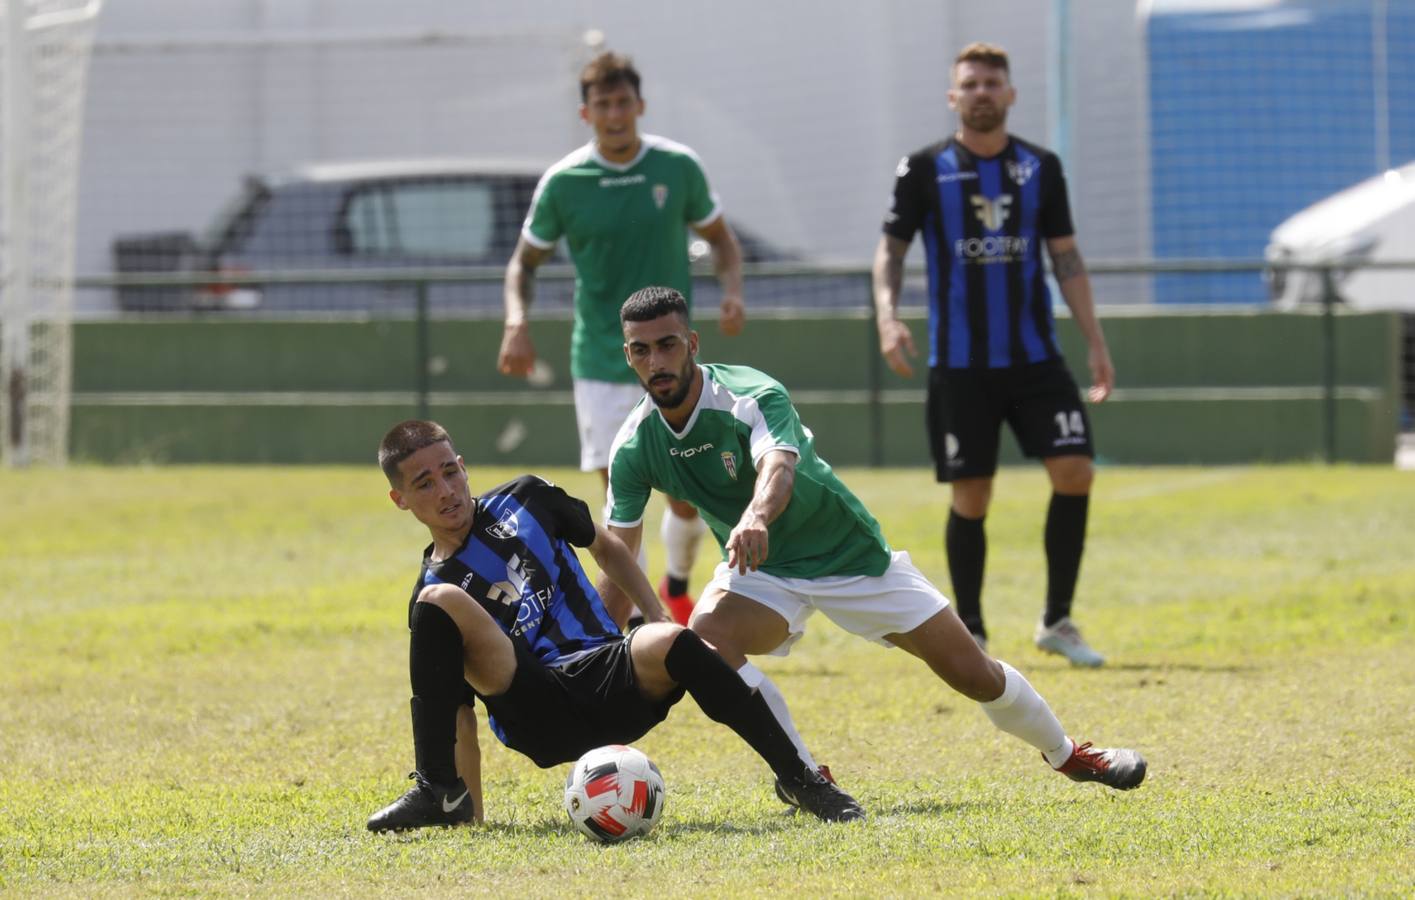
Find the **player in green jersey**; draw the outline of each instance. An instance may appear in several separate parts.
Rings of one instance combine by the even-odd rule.
[[[748,367],[697,364],[698,335],[691,328],[685,299],[672,288],[654,286],[632,294],[621,309],[625,358],[647,392],[622,426],[611,450],[608,527],[632,549],[641,541],[643,507],[652,488],[696,504],[725,555],[696,607],[689,624],[765,696],[808,766],[816,767],[791,721],[780,693],[746,657],[757,654],[785,655],[803,633],[806,619],[817,609],[849,632],[917,656],[949,686],[978,703],[997,727],[1035,746],[1051,766],[1077,781],[1097,781],[1117,789],[1132,789],[1143,781],[1147,764],[1138,752],[1126,749],[1096,749],[1070,739],[1046,702],[1017,670],[984,654],[946,600],[902,551],[891,551],[872,515],[815,452],[813,434],[803,425],[785,389],[767,375]],[[618,590],[604,580],[600,592]]]
[[[598,471],[607,482],[608,449],[621,422],[643,392],[621,361],[618,310],[624,298],[644,286],[667,283],[690,299],[692,282],[687,248],[689,227],[709,243],[722,295],[719,328],[728,336],[739,334],[744,322],[740,248],[695,153],[686,146],[638,131],[637,121],[645,109],[638,73],[629,58],[606,51],[591,61],[581,73],[581,118],[593,129],[594,139],[552,166],[540,181],[505,279],[506,322],[498,363],[503,375],[526,376],[537,359],[527,320],[536,268],[548,258],[563,236],[576,270],[571,365],[583,471]],[[691,505],[671,500],[660,528],[667,556],[667,576],[660,585],[660,595],[677,620],[685,623],[692,607],[686,584],[704,528]],[[622,625],[631,609],[611,609]]]

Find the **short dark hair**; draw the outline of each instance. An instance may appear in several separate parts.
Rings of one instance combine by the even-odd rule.
[[[975,62],[993,68],[1001,69],[1010,74],[1009,62],[1007,52],[1000,46],[983,42],[974,42],[964,47],[954,61],[954,67],[964,62]]]
[[[689,313],[687,303],[682,293],[670,287],[664,286],[649,286],[637,291],[626,300],[621,307],[620,315],[621,323],[651,321],[666,315],[676,313],[681,317],[685,324],[689,322]]]
[[[583,69],[580,76],[580,86],[582,102],[588,102],[590,87],[597,86],[605,91],[626,83],[632,87],[636,96],[641,98],[640,85],[642,80],[630,57],[610,51],[604,51],[592,59]]]
[[[391,486],[396,489],[402,487],[402,476],[399,470],[401,463],[418,451],[441,442],[452,443],[446,430],[436,422],[421,420],[406,420],[392,427],[382,439],[378,453],[378,462]]]

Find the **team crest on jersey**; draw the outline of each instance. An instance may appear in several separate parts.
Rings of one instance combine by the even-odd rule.
[[[657,208],[661,210],[665,207],[666,202],[668,198],[669,190],[667,185],[661,183],[653,185],[652,195]]]
[[[1012,181],[1019,186],[1025,185],[1036,171],[1036,164],[1032,161],[1014,161],[1010,160],[1005,163],[1007,171]]]
[[[504,540],[516,537],[518,530],[518,521],[513,510],[505,510],[499,520],[486,528],[486,532],[493,537]]]
[[[736,454],[730,451],[722,451],[720,456],[725,469],[731,478],[735,481],[738,477],[736,458]]]

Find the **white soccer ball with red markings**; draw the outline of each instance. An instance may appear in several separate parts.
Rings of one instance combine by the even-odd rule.
[[[640,751],[624,745],[609,745],[586,752],[573,766],[567,779],[564,797],[565,808],[573,824],[590,838],[603,843],[615,843],[647,834],[662,816],[666,788],[658,768]]]

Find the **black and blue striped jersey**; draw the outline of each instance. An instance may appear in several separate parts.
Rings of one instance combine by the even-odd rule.
[[[1060,160],[1051,152],[1010,135],[1006,148],[994,158],[976,157],[955,139],[934,144],[901,160],[897,169],[893,201],[883,227],[884,232],[907,242],[921,231],[926,255],[929,292],[929,366],[953,369],[1010,367],[1060,358],[1042,254],[1042,241],[1074,234]]]
[[[424,586],[447,582],[463,589],[486,610],[512,640],[524,642],[534,656],[549,667],[561,667],[599,646],[621,639],[621,633],[577,559],[573,547],[587,547],[595,541],[596,527],[586,504],[536,476],[525,475],[478,496],[469,534],[456,553],[439,562],[428,562],[433,547],[428,547],[410,606]]]

